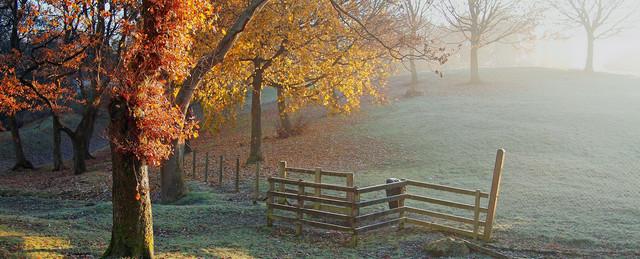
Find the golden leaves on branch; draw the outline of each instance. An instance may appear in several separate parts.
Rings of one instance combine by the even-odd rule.
[[[376,100],[382,100],[378,90],[385,85],[384,78],[388,76],[391,70],[390,60],[385,58],[386,50],[369,41],[362,40],[358,32],[346,24],[336,13],[328,1],[290,0],[270,2],[245,30],[225,59],[223,63],[208,73],[196,97],[203,106],[206,118],[206,125],[216,129],[224,122],[234,118],[238,104],[243,102],[256,69],[262,70],[264,79],[262,87],[280,87],[285,91],[288,111],[294,111],[309,103],[320,104],[335,112],[351,112],[359,107],[362,96],[367,95],[371,96]],[[204,33],[199,35],[193,54],[207,53],[223,35],[217,34],[212,35]],[[226,10],[237,10],[247,2],[237,0],[225,2]],[[236,15],[233,11],[224,12],[219,26],[228,27],[226,16]]]

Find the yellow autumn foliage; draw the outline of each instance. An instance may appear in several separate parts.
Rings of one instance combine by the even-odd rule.
[[[243,102],[256,71],[262,70],[263,80],[262,87],[278,86],[283,88],[288,102],[288,111],[294,111],[310,103],[323,105],[332,112],[350,112],[358,108],[363,96],[371,96],[375,100],[381,100],[380,89],[385,86],[385,79],[391,71],[392,58],[387,57],[387,49],[362,35],[362,31],[339,15],[332,7],[330,1],[302,0],[280,0],[269,2],[245,30],[234,47],[227,55],[224,62],[208,73],[196,95],[197,101],[202,104],[206,117],[205,125],[214,128],[235,115],[234,109]],[[219,33],[200,33],[192,54],[198,56],[211,50],[223,35]],[[236,14],[233,10],[242,10],[247,1],[227,1],[222,8],[228,13],[221,13],[217,28],[227,28]]]

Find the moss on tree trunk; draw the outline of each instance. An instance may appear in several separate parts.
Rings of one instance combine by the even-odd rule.
[[[124,257],[139,258],[154,258],[154,248],[152,218],[148,170],[146,164],[134,155],[121,153],[116,144],[112,143],[111,148],[112,157],[113,185],[112,197],[113,205],[113,221],[111,241],[107,250],[103,256],[107,258],[120,258]],[[110,107],[110,114],[111,118],[110,131],[111,136],[120,139],[125,139],[129,132],[135,128],[134,120],[128,116],[128,108],[124,101],[114,100]]]

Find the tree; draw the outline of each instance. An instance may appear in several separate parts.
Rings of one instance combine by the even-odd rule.
[[[13,1],[7,1],[1,6],[3,10],[8,10],[7,15],[2,14],[6,18],[7,24],[5,32],[10,35],[9,46],[6,52],[2,55],[0,69],[2,72],[2,81],[0,87],[0,113],[4,114],[8,116],[8,126],[11,132],[15,153],[15,163],[11,170],[28,169],[34,169],[33,164],[27,159],[23,150],[18,121],[17,122],[16,114],[18,111],[25,110],[32,106],[32,102],[33,96],[26,96],[20,93],[20,89],[17,88],[18,83],[9,81],[13,79],[7,75],[13,72],[8,65],[10,60],[7,60],[13,52],[19,51],[20,45],[20,41],[18,31],[19,24],[24,13],[19,12],[19,2],[15,0]],[[24,0],[21,4],[24,4]]]
[[[212,49],[202,52],[198,55],[196,65],[189,70],[186,77],[178,87],[174,89],[177,93],[173,103],[180,109],[182,118],[186,116],[188,108],[198,87],[203,80],[206,74],[223,61],[229,51],[236,43],[237,39],[245,29],[247,25],[260,10],[268,0],[252,0],[235,15],[221,15],[221,21],[229,20],[229,24],[226,28],[222,22],[223,36]],[[171,202],[176,200],[183,196],[187,192],[184,182],[182,164],[184,153],[185,138],[178,138],[173,141],[172,145],[174,150],[162,164],[161,173],[161,200],[164,202]]]
[[[193,125],[186,125],[182,111],[171,103],[168,80],[184,77],[187,72],[190,61],[187,54],[192,43],[191,30],[205,24],[212,7],[204,1],[156,0],[143,0],[141,6],[134,6],[140,11],[141,21],[132,28],[125,28],[125,33],[133,35],[133,42],[123,55],[123,62],[117,84],[111,92],[109,136],[111,141],[113,180],[113,222],[111,242],[103,257],[154,258],[152,218],[148,172],[147,165],[158,165],[173,152],[172,142],[193,134]]]
[[[55,145],[59,147],[59,133],[63,132],[71,139],[73,150],[73,168],[76,175],[87,171],[85,159],[92,158],[89,149],[95,123],[103,97],[103,93],[109,88],[109,84],[115,73],[120,58],[119,54],[125,46],[126,35],[122,33],[122,23],[129,23],[136,15],[129,11],[129,4],[124,2],[103,0],[77,0],[64,2],[55,2],[49,5],[50,12],[68,18],[62,26],[65,33],[65,41],[72,42],[84,48],[84,54],[79,64],[65,78],[63,87],[71,93],[67,96],[80,106],[81,119],[74,129],[70,126],[64,125],[60,119],[61,113],[71,109],[71,107],[60,112],[53,112],[52,117],[54,124],[54,135],[57,136]],[[42,100],[46,103],[53,100]]]
[[[426,40],[429,36],[432,25],[429,18],[429,10],[433,4],[433,0],[403,0],[399,3],[401,7],[400,16],[405,26],[405,33],[414,46],[417,46],[430,41]],[[417,89],[418,79],[417,71],[415,63],[417,58],[409,56],[408,61],[409,65],[408,69],[411,74],[411,79],[410,86],[405,95],[410,96],[421,95],[421,92]]]
[[[76,6],[80,11],[77,15],[86,19],[79,19],[78,24],[74,29],[74,33],[82,34],[88,38],[85,57],[75,73],[69,76],[67,86],[75,92],[74,98],[81,106],[80,111],[81,119],[74,129],[63,124],[61,130],[67,134],[73,143],[73,168],[76,175],[87,171],[85,159],[93,158],[90,152],[90,143],[93,133],[95,123],[104,94],[108,89],[112,78],[117,76],[116,71],[120,58],[119,54],[125,46],[126,36],[121,30],[121,24],[131,22],[135,17],[135,13],[131,12],[129,4],[116,1],[102,0],[93,0],[89,1],[78,1],[72,4],[72,7]],[[63,5],[61,12],[68,12],[69,8]]]
[[[452,32],[461,34],[469,44],[470,52],[470,82],[480,82],[478,55],[478,50],[483,47],[493,43],[505,40],[517,34],[528,32],[536,25],[540,12],[534,5],[526,5],[524,0],[467,0],[466,3],[460,3],[464,1],[454,1],[448,0],[442,2],[439,7],[444,17],[449,26],[448,30]]]
[[[5,64],[2,70],[4,84],[2,94],[7,94],[7,98],[19,98],[28,105],[21,107],[13,106],[14,112],[19,108],[34,110],[44,107],[49,110],[52,116],[53,136],[53,158],[54,170],[60,170],[63,166],[60,146],[62,125],[58,114],[67,110],[66,105],[72,95],[71,90],[61,86],[68,75],[77,69],[79,62],[84,56],[86,38],[81,35],[72,34],[70,28],[79,20],[72,17],[78,12],[78,8],[70,8],[64,13],[57,12],[56,7],[60,7],[57,2],[50,3],[45,1],[28,1],[13,1],[12,7],[11,52],[1,56]],[[65,17],[61,22],[58,16]],[[36,101],[43,106],[35,105]]]
[[[220,24],[228,24],[228,26],[218,26],[227,30],[220,30],[222,38],[208,38],[199,42],[204,43],[213,42],[217,44],[196,52],[197,63],[190,71],[185,79],[174,92],[177,92],[174,102],[185,114],[198,86],[212,69],[224,72],[211,72],[219,76],[225,76],[234,79],[223,84],[208,84],[211,91],[202,95],[215,97],[210,100],[225,100],[218,103],[207,103],[200,99],[201,104],[205,107],[205,113],[214,114],[222,107],[240,96],[244,96],[244,90],[238,89],[238,83],[251,76],[250,70],[233,68],[238,62],[222,62],[232,46],[248,47],[240,43],[236,44],[238,37],[257,12],[269,1],[266,0],[254,0],[249,3],[245,1],[226,1],[221,4],[224,15],[220,15]],[[392,23],[384,9],[388,7],[386,0],[374,1],[358,1],[348,2],[331,16],[341,22],[340,28],[350,28],[359,39],[383,47],[385,51],[397,58],[405,56],[395,49],[395,35],[388,25]],[[162,200],[168,202],[176,200],[186,192],[182,175],[182,159],[184,147],[184,140],[178,139],[173,143],[175,152],[164,162],[161,170],[162,176]],[[358,96],[346,91],[343,97],[329,87],[325,87],[326,96],[333,96],[337,98],[316,98],[320,102],[330,104],[347,96]],[[331,0],[331,6],[322,5],[321,11],[331,11],[341,4]],[[331,83],[337,83],[346,89],[352,81],[346,80],[336,80]],[[426,55],[421,49],[415,56],[428,56],[433,54],[430,49]],[[267,37],[270,35],[257,33],[257,37]],[[267,49],[273,50],[278,45],[269,45]],[[360,19],[364,17],[363,21],[353,22],[353,18]],[[319,7],[318,2],[313,2],[310,6]],[[343,106],[347,110],[352,109],[353,105]],[[214,107],[213,111],[207,111],[206,106]],[[261,27],[260,30],[270,30],[270,27]],[[336,46],[344,47],[345,43],[341,43]],[[215,81],[225,81],[217,77]],[[308,53],[313,53],[314,49],[310,49]],[[366,85],[366,81],[361,81],[362,85]],[[351,10],[354,14],[346,15]],[[306,82],[300,85],[309,86]],[[290,16],[282,16],[288,20]],[[313,81],[314,77],[306,79]],[[264,55],[267,59],[272,56]],[[376,37],[363,35],[377,35]],[[371,28],[362,29],[368,26]],[[232,76],[234,73],[239,76]]]
[[[570,0],[561,2],[553,1],[549,1],[550,5],[560,14],[562,18],[561,22],[568,26],[579,26],[583,27],[586,33],[587,47],[587,55],[584,70],[587,72],[593,72],[593,62],[594,44],[596,40],[609,38],[618,34],[626,28],[625,23],[637,13],[638,6],[630,6],[630,1],[622,0]]]
[[[329,2],[299,1],[275,1],[266,5],[267,12],[259,16],[248,28],[223,64],[207,75],[205,87],[201,89],[201,102],[211,103],[205,99],[216,95],[223,96],[228,85],[235,85],[247,86],[245,91],[251,91],[251,142],[248,163],[262,160],[261,148],[262,136],[262,127],[260,98],[262,89],[269,86],[276,87],[278,92],[278,103],[281,125],[290,125],[286,109],[292,111],[309,101],[348,111],[359,105],[359,98],[365,94],[377,95],[377,88],[382,87],[384,83],[372,81],[380,78],[380,72],[388,70],[381,58],[385,51],[371,43],[363,40],[336,15]],[[293,102],[288,105],[284,102],[287,97]]]

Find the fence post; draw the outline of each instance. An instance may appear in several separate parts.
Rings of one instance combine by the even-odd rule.
[[[256,161],[255,181],[255,189],[254,204],[256,204],[258,202],[259,198],[259,183],[260,177],[259,179],[260,169],[260,162],[258,161]]]
[[[194,150],[196,149],[192,150],[193,155],[192,164],[192,175],[193,179],[196,179],[196,150]]]
[[[301,178],[299,181],[298,189],[297,214],[297,218],[296,235],[301,235],[302,231],[302,227],[303,213],[302,209],[304,208],[304,200],[302,196],[303,196],[305,192],[305,188],[302,184],[303,180]]]
[[[322,173],[321,168],[317,167],[316,169],[315,167],[315,183],[321,183],[322,175]],[[315,187],[315,190],[314,190],[316,198],[321,196],[321,188],[319,187]],[[316,201],[315,203],[314,201],[314,209],[319,210],[321,205],[320,202]]]
[[[273,225],[273,221],[272,217],[273,213],[273,209],[272,205],[274,201],[272,192],[274,191],[274,183],[270,176],[268,180],[269,184],[269,190],[267,194],[267,226],[270,227]]]
[[[495,217],[495,213],[497,205],[499,190],[501,179],[501,175],[503,167],[505,153],[505,149],[499,149],[497,152],[494,170],[490,195],[489,199],[488,210],[486,217],[486,221],[484,231],[484,239],[488,241],[491,237],[492,231],[492,227]]]
[[[359,204],[360,196],[357,187],[353,187],[352,191],[350,192],[352,197],[351,201],[352,203],[350,217],[350,225],[352,230],[351,245],[352,247],[356,247],[358,243],[357,223],[356,218],[359,214]]]
[[[207,183],[208,181],[208,174],[209,158],[209,152],[206,152],[205,161],[205,167],[204,178],[204,182]]]
[[[346,183],[347,181],[347,187],[354,187],[354,175],[353,173],[349,173],[347,176]],[[353,198],[353,193],[349,192],[347,194],[347,200],[352,200]]]
[[[239,192],[239,174],[240,162],[239,155],[236,159],[235,179],[235,192]]]
[[[406,179],[401,179],[402,182],[405,182],[405,185],[402,186],[400,194],[403,195],[399,201],[398,202],[398,208],[400,208],[399,216],[400,218],[399,229],[403,229],[404,228],[406,219],[405,218],[405,196],[407,187],[406,186]]]
[[[221,188],[223,185],[223,167],[224,169],[223,162],[223,155],[220,155],[219,158],[219,177],[218,181]]]
[[[286,169],[286,165],[287,165],[286,161],[280,161],[278,164],[278,177],[282,178],[286,178],[287,176]],[[284,193],[285,191],[286,184],[282,183],[279,183],[279,192],[280,192]],[[280,197],[279,199],[279,203],[282,204],[284,204],[286,200],[286,198],[284,197]]]
[[[474,218],[474,224],[473,229],[474,239],[477,239],[479,234],[479,230],[480,210],[481,192],[480,190],[476,190],[475,195],[475,199]]]

